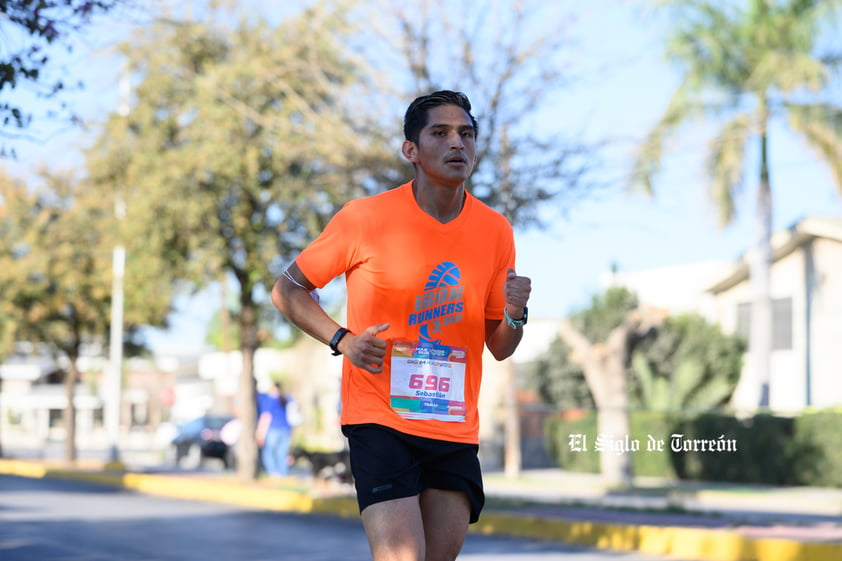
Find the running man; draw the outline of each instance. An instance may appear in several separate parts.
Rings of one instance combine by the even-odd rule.
[[[446,90],[416,98],[405,111],[402,155],[415,166],[415,179],[393,190],[347,203],[274,284],[272,302],[292,322],[309,335],[329,346],[334,355],[343,355],[341,430],[348,437],[359,508],[374,560],[448,561],[457,558],[470,524],[477,521],[485,501],[478,455],[479,435],[478,403],[484,345],[498,361],[511,356],[522,338],[532,281],[516,274],[513,230],[507,220],[466,191],[465,184],[476,164],[477,123],[465,94]],[[309,294],[344,273],[347,290],[347,326],[338,325]]]

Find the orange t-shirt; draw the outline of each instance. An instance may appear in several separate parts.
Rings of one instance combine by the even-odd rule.
[[[411,377],[416,360],[390,353],[407,345],[389,345],[383,373],[373,374],[360,369],[343,359],[341,424],[378,423],[412,435],[457,442],[478,443],[479,422],[477,407],[481,378],[486,319],[502,319],[505,304],[503,288],[508,268],[514,267],[515,251],[512,227],[504,217],[468,193],[460,216],[444,225],[424,212],[414,199],[411,182],[390,191],[347,203],[332,219],[321,234],[298,256],[296,263],[310,282],[321,288],[340,274],[346,275],[348,328],[356,334],[375,324],[390,323],[390,328],[378,335],[390,341],[420,342],[449,349],[457,358],[440,369]],[[408,402],[423,409],[423,397],[402,397],[408,393],[435,398],[444,396],[458,401],[444,401],[442,416],[409,418],[400,403]],[[395,367],[395,384],[405,374],[403,392],[396,392],[392,379],[393,364],[403,364]],[[464,386],[450,396],[451,387],[464,374]],[[466,359],[458,349],[465,349]]]

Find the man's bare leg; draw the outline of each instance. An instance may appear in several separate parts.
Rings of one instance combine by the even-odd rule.
[[[467,496],[463,492],[435,489],[425,489],[420,496],[420,506],[425,536],[426,550],[425,561],[451,561],[455,560],[463,545],[468,529],[470,514],[470,504]]]
[[[361,513],[362,522],[370,545],[373,561],[424,561],[425,549],[424,528],[418,496],[414,496],[377,503],[367,506]]]
[[[470,514],[470,506],[467,496],[462,492],[428,489],[417,496],[376,503],[365,508],[361,516],[371,549],[373,561],[454,561],[461,549],[467,534]]]

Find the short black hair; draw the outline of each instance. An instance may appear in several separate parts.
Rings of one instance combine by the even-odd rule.
[[[429,110],[435,107],[445,105],[455,105],[463,109],[469,115],[475,136],[478,132],[478,124],[476,119],[471,113],[471,104],[466,94],[449,90],[442,90],[418,97],[410,104],[405,113],[403,126],[405,139],[418,144],[421,130],[427,125],[428,121]]]

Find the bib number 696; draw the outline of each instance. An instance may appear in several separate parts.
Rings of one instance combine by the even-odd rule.
[[[412,389],[422,389],[430,391],[449,392],[451,379],[447,377],[441,377],[434,375],[414,374],[410,376],[409,383],[409,387]]]

